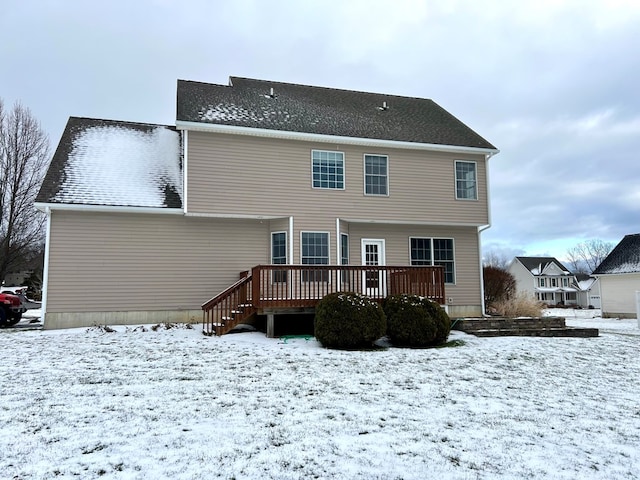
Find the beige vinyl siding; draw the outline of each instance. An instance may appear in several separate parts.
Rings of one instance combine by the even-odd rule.
[[[635,301],[635,292],[640,290],[640,273],[626,274],[607,275],[599,276],[600,282],[602,310],[604,316],[613,317],[622,317],[635,318],[637,315]]]
[[[350,252],[352,264],[361,264],[361,242],[363,238],[385,240],[386,265],[410,265],[410,237],[439,238],[454,238],[455,277],[456,281],[455,285],[445,284],[446,298],[452,298],[451,305],[481,305],[480,276],[477,229],[472,227],[444,227],[432,226],[367,224],[351,223],[349,227]]]
[[[52,211],[47,304],[47,312],[83,312],[199,309],[201,304],[237,280],[240,271],[249,269],[259,263],[269,263],[269,238],[268,221],[195,218],[174,215],[90,213],[62,211]]]
[[[483,155],[441,153],[418,150],[383,149],[335,144],[306,142],[190,131],[188,146],[188,211],[194,213],[282,216],[295,216],[298,223],[301,218],[314,224],[314,230],[328,228],[315,224],[316,219],[335,218],[450,224],[480,225],[488,223],[485,159]],[[345,173],[345,190],[312,189],[311,171],[311,150],[344,151]],[[388,155],[389,196],[364,195],[364,154]],[[455,163],[456,159],[477,162],[478,201],[455,200]]]

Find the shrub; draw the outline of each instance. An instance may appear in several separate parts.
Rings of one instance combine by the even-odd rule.
[[[486,306],[490,308],[494,307],[494,303],[505,301],[513,297],[516,291],[516,282],[515,278],[510,272],[505,269],[493,266],[485,266],[483,269],[484,293]]]
[[[400,346],[423,347],[438,345],[445,343],[448,337],[451,327],[451,323],[448,315],[438,304],[428,299],[413,295],[396,295],[387,297],[384,303],[384,309],[387,319],[387,333],[392,343]]]
[[[314,326],[314,336],[324,347],[343,349],[370,348],[376,340],[385,335],[386,331],[386,318],[380,305],[366,297],[352,292],[337,292],[326,296],[317,304]]]
[[[523,317],[539,317],[542,315],[543,303],[537,300],[524,292],[520,292],[509,299],[494,303],[493,307],[498,315],[512,318]]]

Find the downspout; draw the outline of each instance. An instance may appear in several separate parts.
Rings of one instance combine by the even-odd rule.
[[[488,224],[480,227],[478,227],[478,244],[479,260],[480,282],[481,304],[481,314],[484,318],[486,312],[483,269],[482,254],[482,246],[481,233],[491,227],[492,216],[491,213],[490,188],[489,167],[489,161],[492,156],[499,152],[494,152],[486,155],[485,164],[485,172],[487,191],[487,200]]]
[[[46,219],[46,226],[45,249],[44,257],[43,278],[41,313],[43,323],[46,327],[47,296],[48,298],[48,281],[49,269],[50,247],[51,225],[51,214],[52,216],[51,208],[47,206],[45,209]]]
[[[294,217],[290,215],[289,220],[289,263],[291,266],[294,262],[293,261],[294,250],[293,245],[294,221]],[[293,288],[292,281],[289,281],[289,298],[292,298],[293,292]],[[294,271],[289,271],[288,275],[289,275],[290,279]]]
[[[478,243],[480,278],[481,307],[482,310],[481,315],[484,317],[486,314],[485,296],[484,287],[483,262],[482,259],[482,246],[481,233],[492,226],[489,224],[478,228]]]

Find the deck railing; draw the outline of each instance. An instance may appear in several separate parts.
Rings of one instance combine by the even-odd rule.
[[[256,309],[286,307],[314,307],[321,298],[330,293],[346,291],[356,292],[378,301],[395,294],[414,294],[431,299],[443,305],[445,297],[444,286],[444,269],[440,266],[372,266],[350,265],[258,265],[252,269],[252,304]]]
[[[202,305],[204,334],[222,335],[253,314],[264,310],[285,308],[312,308],[327,294],[343,291],[356,292],[380,302],[389,295],[400,294],[415,294],[443,304],[445,299],[443,266],[386,266],[334,265],[258,265],[249,272],[242,272],[238,281]]]

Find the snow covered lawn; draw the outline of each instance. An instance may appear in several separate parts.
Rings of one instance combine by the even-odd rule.
[[[361,352],[332,351],[321,348],[315,341],[266,339],[261,333],[244,333],[215,338],[204,337],[198,328],[138,331],[120,326],[113,334],[94,329],[52,331],[0,330],[0,348],[5,359],[0,365],[0,477],[11,479],[69,478],[186,479],[336,479],[492,479],[497,478],[612,479],[637,478],[640,471],[640,334],[636,320],[579,319],[591,326],[605,326],[599,338],[477,338],[454,332],[450,338],[465,341],[464,346],[423,350],[395,349]]]

